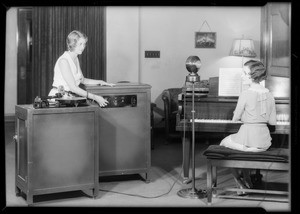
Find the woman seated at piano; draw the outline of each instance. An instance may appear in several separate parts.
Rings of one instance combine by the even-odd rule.
[[[276,125],[276,116],[275,101],[274,97],[270,91],[259,83],[266,79],[267,75],[265,67],[262,62],[254,60],[249,60],[244,65],[242,78],[243,84],[247,84],[249,85],[248,89],[242,91],[238,99],[237,106],[236,106],[232,120],[235,121],[240,121],[243,123],[237,133],[229,135],[222,140],[220,144],[222,146],[237,150],[249,152],[259,152],[266,151],[271,145],[271,136],[267,124]],[[240,174],[239,170],[233,168],[232,173],[238,188],[252,188],[253,186],[250,176],[250,169],[242,169]],[[238,192],[239,195],[246,194],[243,192]]]
[[[101,96],[95,94],[89,93],[83,89],[79,87],[80,83],[85,84],[97,84],[102,85],[113,86],[116,84],[108,83],[102,80],[89,79],[84,77],[81,70],[80,65],[78,58],[78,55],[81,55],[85,48],[88,40],[87,36],[83,33],[75,30],[70,32],[66,40],[68,50],[63,53],[57,60],[54,69],[53,87],[50,91],[48,95],[51,96],[55,96],[59,92],[63,91],[73,93],[82,97],[86,97],[87,98],[95,101],[102,107],[106,106],[108,102]]]

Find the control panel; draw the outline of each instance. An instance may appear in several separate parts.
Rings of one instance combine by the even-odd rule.
[[[108,104],[103,108],[111,108],[128,107],[136,107],[137,105],[137,95],[111,95],[107,96],[104,96],[102,97],[108,101]]]

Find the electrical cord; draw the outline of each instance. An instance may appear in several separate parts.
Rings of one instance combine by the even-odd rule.
[[[155,196],[148,196],[136,194],[127,193],[115,191],[102,189],[99,189],[99,191],[105,192],[109,192],[119,194],[130,196],[137,197],[145,198],[149,199],[158,198],[169,194],[173,188],[175,184],[178,180],[180,175],[181,175],[182,171],[183,170],[181,170],[176,179],[168,191],[162,194]]]

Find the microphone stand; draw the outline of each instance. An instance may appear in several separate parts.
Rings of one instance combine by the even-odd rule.
[[[197,190],[195,187],[195,120],[194,116],[195,112],[194,106],[195,88],[194,83],[195,85],[195,81],[200,81],[200,79],[198,75],[194,73],[188,76],[187,75],[187,80],[192,83],[192,112],[191,110],[192,116],[192,188],[183,189],[177,192],[177,193],[180,197],[187,198],[194,198],[192,199],[198,198],[202,198],[206,197],[206,192],[202,190]],[[183,98],[186,99],[186,98],[187,97]]]

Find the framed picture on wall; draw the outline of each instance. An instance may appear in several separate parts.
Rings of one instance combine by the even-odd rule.
[[[195,35],[195,48],[216,48],[216,32],[196,32]]]

